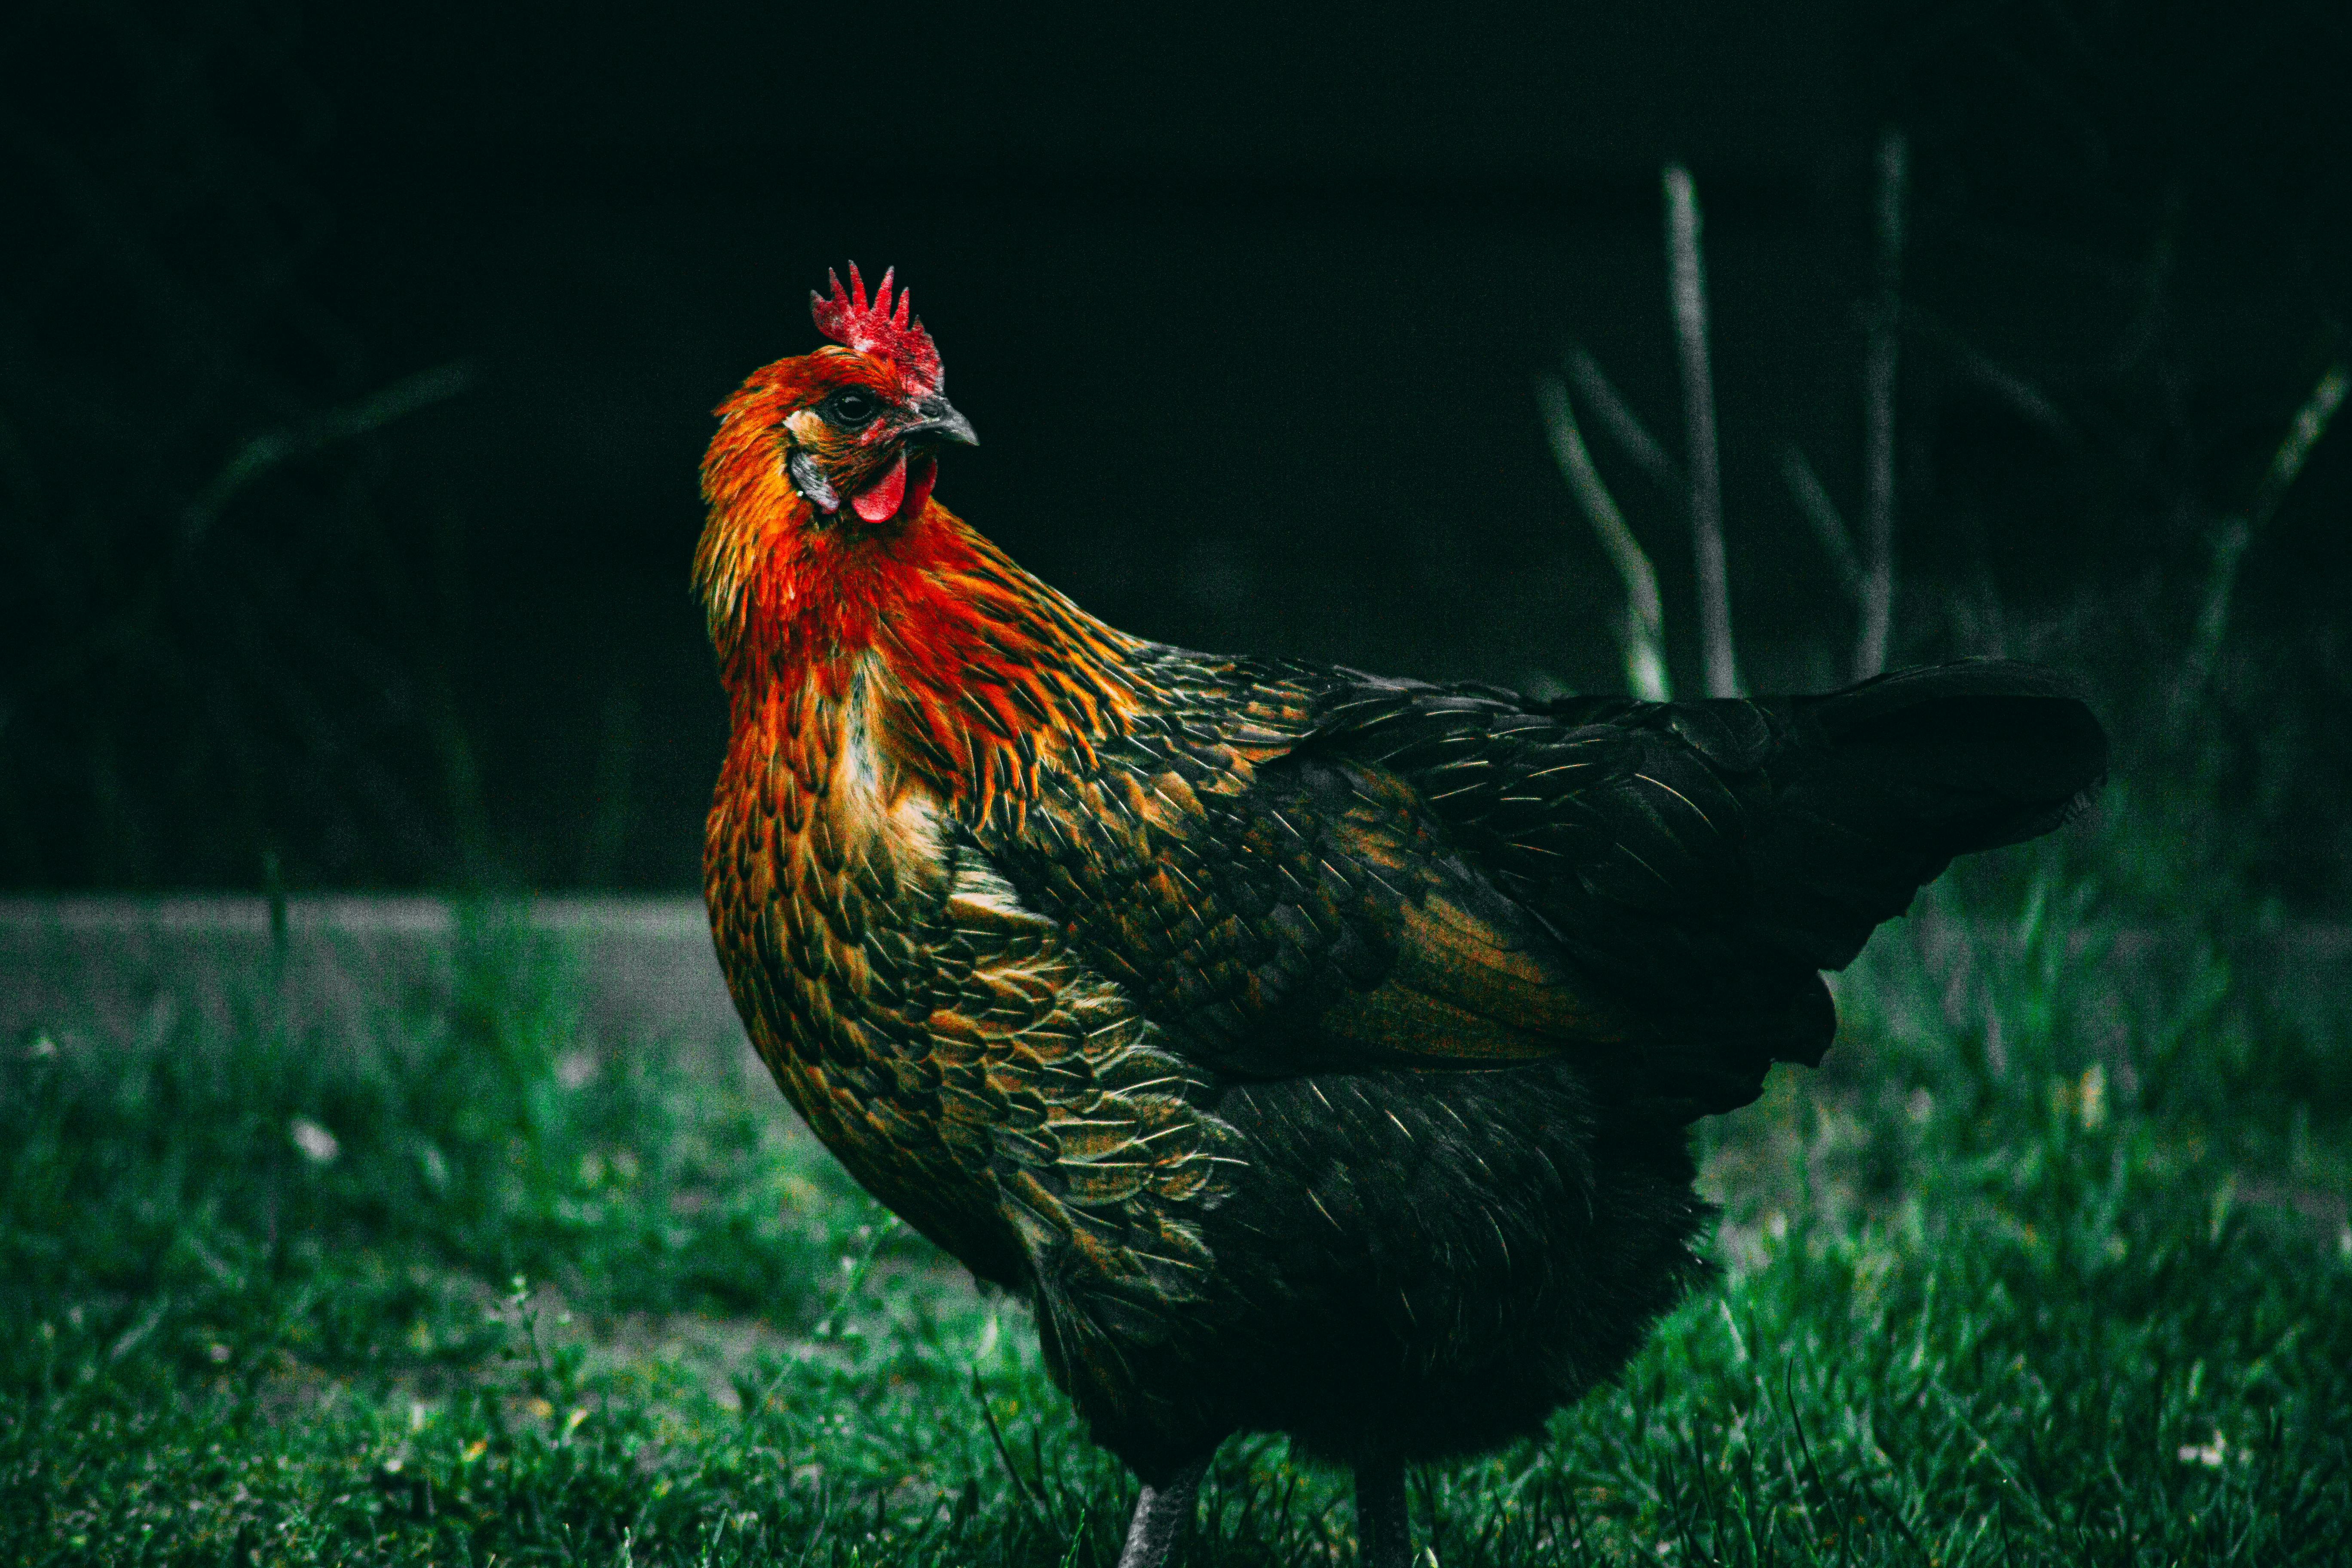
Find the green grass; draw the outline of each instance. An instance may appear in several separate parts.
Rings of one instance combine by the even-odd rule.
[[[442,984],[385,1002],[376,1039],[282,1038],[263,985],[247,1023],[223,1039],[163,1016],[143,1040],[78,1042],[67,1018],[0,1064],[0,1563],[1108,1563],[1132,1493],[1044,1379],[1022,1310],[982,1297],[851,1188],[762,1085],[696,1066],[651,1040],[593,1061],[574,1051],[561,957],[485,923],[454,946]],[[1725,1276],[1671,1321],[1618,1385],[1555,1418],[1545,1441],[1416,1477],[1416,1523],[1444,1564],[2343,1563],[2352,1522],[2352,1076],[2324,1005],[2295,1010],[2233,975],[2213,935],[2111,952],[2125,915],[2073,882],[2003,889],[1999,868],[1882,936],[1843,987],[1849,1037],[1821,1074],[1782,1073],[1762,1103],[1705,1131]],[[1352,1561],[1351,1517],[1338,1477],[1291,1464],[1280,1441],[1255,1438],[1221,1455],[1182,1563],[1306,1564]]]

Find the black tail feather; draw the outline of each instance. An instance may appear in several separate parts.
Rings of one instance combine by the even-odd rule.
[[[1758,933],[1820,968],[1837,969],[1853,960],[1874,927],[1906,910],[1916,891],[1958,856],[2024,841],[2050,831],[2089,807],[2105,781],[2107,738],[2076,686],[2055,672],[2027,665],[1985,659],[1903,671],[1826,697],[1798,700],[1793,743],[1773,765],[1780,786],[1748,852]]]

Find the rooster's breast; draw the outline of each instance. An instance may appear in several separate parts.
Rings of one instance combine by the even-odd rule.
[[[1203,1074],[1169,1051],[1124,990],[1085,963],[1060,928],[1026,908],[938,798],[877,754],[854,683],[842,701],[778,700],[760,722],[740,725],[709,816],[705,887],[721,964],[750,1036],[792,1104],[863,1186],[983,1278],[1032,1292],[1049,1353],[1081,1402],[1123,1405],[1133,1396],[1119,1374],[1124,1345],[1162,1339],[1211,1272],[1199,1222],[1222,1195],[1231,1133],[1204,1107],[1214,1092]]]

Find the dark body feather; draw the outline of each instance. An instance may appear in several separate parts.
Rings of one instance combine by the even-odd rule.
[[[740,1011],[788,1096],[862,1183],[978,1273],[1032,1300],[1050,1366],[1102,1439],[1149,1479],[1175,1472],[1235,1430],[1283,1429],[1332,1458],[1378,1463],[1472,1450],[1508,1438],[1616,1371],[1700,1272],[1687,1123],[1753,1100],[1772,1061],[1817,1062],[1835,1026],[1820,970],[1841,966],[1956,855],[2031,837],[2082,809],[2105,774],[2105,738],[2074,692],[2043,670],[1990,661],[1903,672],[1829,697],[1652,705],[1382,679],[1346,669],[1203,657],[1126,637],[1088,619],[950,521],[919,581],[972,628],[945,657],[920,605],[800,650],[721,642],[737,717],[705,858],[715,937]]]

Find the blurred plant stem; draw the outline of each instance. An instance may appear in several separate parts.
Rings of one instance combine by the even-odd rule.
[[[2214,532],[2211,561],[2192,647],[2180,685],[2176,708],[2177,722],[2207,689],[2226,634],[2241,566],[2248,550],[2273,518],[2352,387],[2352,373],[2342,360],[2328,365],[2290,422],[2245,512],[2225,517]]]
[[[360,401],[257,436],[246,442],[182,512],[181,537],[184,547],[202,542],[230,500],[243,489],[275,468],[386,426],[409,414],[458,395],[472,386],[475,373],[468,363],[455,362],[399,380]]]
[[[444,514],[436,539],[436,583],[442,626],[436,646],[425,658],[423,688],[427,725],[443,784],[461,886],[479,890],[499,885],[499,864],[476,751],[459,704],[460,673],[464,659],[464,628],[467,626],[466,530],[463,520],[453,512]]]
[[[1864,362],[1865,420],[1865,499],[1859,582],[1860,623],[1853,661],[1853,679],[1863,679],[1882,672],[1888,658],[1895,588],[1894,542],[1896,500],[1895,438],[1901,302],[1900,289],[1908,147],[1901,132],[1889,130],[1880,137],[1875,205],[1875,288]]]
[[[607,692],[594,770],[593,799],[577,879],[580,886],[594,888],[613,885],[626,847],[633,817],[631,787],[640,729],[640,701],[635,680],[625,675],[615,677]]]
[[[1701,217],[1692,175],[1682,164],[1668,164],[1664,173],[1670,292],[1685,396],[1688,481],[1686,496],[1697,566],[1706,692],[1711,697],[1738,697],[1741,689],[1735,658],[1723,526],[1721,486],[1701,243]]]
[[[1604,549],[1624,581],[1626,605],[1617,631],[1632,694],[1644,700],[1664,701],[1672,696],[1664,651],[1662,603],[1654,568],[1623,518],[1592,461],[1576,421],[1566,384],[1554,375],[1538,375],[1534,386],[1556,461]]]
[[[1864,570],[1849,530],[1824,485],[1795,442],[1783,442],[1781,451],[1783,477],[1807,521],[1811,524],[1828,558],[1843,595],[1857,605],[1863,601],[1865,584]]]
[[[1688,480],[1649,431],[1591,354],[1578,347],[1568,355],[1567,374],[1570,384],[1601,421],[1602,426],[1663,493],[1678,499],[1686,493]]]

